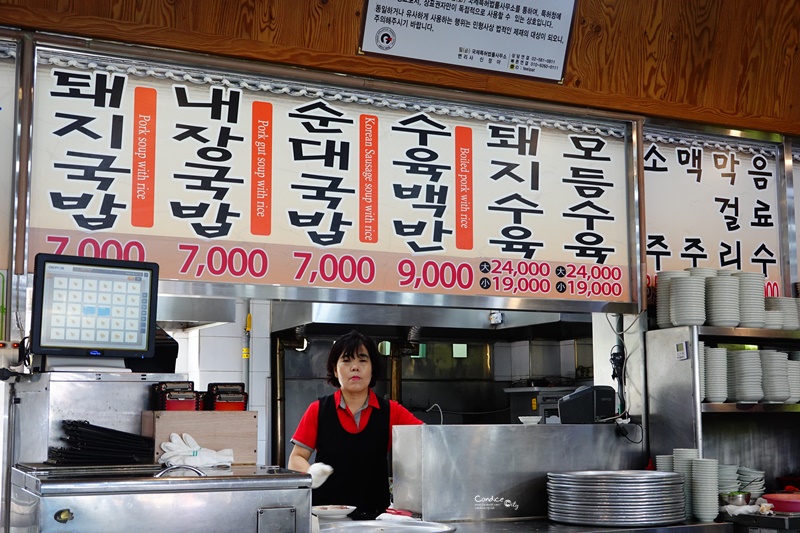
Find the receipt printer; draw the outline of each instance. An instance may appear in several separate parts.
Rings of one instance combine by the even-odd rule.
[[[559,417],[562,424],[586,424],[600,422],[616,414],[615,390],[612,386],[599,385],[597,386],[583,386],[558,400],[558,407]]]

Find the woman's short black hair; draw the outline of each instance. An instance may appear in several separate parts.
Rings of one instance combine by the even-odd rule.
[[[338,378],[335,375],[335,370],[340,357],[344,354],[353,354],[357,353],[360,346],[363,345],[369,354],[372,368],[372,374],[369,386],[371,388],[375,385],[377,377],[381,374],[382,370],[381,357],[376,344],[371,338],[354,330],[336,339],[329,353],[326,364],[327,378],[327,382],[338,389],[340,385]]]

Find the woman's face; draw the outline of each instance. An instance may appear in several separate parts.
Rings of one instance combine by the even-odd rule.
[[[357,353],[346,353],[341,355],[337,363],[335,371],[335,375],[339,381],[341,390],[355,393],[364,391],[368,389],[372,376],[372,369],[370,356],[364,346],[360,344]]]

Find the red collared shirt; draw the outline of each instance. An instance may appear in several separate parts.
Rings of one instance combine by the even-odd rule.
[[[353,413],[347,408],[342,406],[342,397],[341,390],[337,390],[334,394],[339,422],[348,433],[359,433],[367,425],[372,409],[380,409],[376,393],[370,390],[366,407],[361,410],[358,425]],[[319,399],[310,405],[301,419],[291,441],[295,444],[313,451],[316,447],[318,428]],[[396,425],[420,425],[424,423],[404,407],[394,400],[390,400],[390,428],[389,448],[391,445],[391,430]]]

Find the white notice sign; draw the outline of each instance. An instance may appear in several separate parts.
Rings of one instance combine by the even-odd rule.
[[[566,53],[575,2],[563,0],[368,0],[362,46],[362,51],[436,62],[454,66],[468,67],[554,80],[562,80]]]

